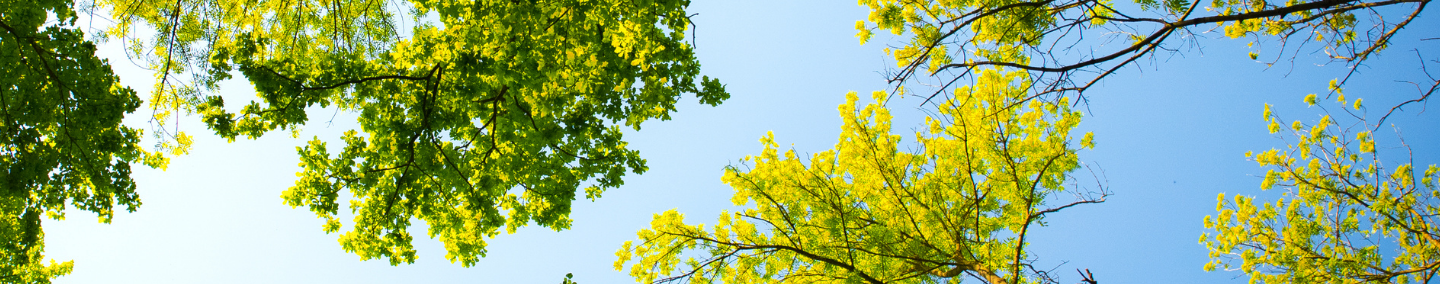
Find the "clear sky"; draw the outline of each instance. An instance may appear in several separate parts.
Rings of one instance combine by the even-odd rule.
[[[331,142],[356,125],[351,114],[312,108],[312,120],[296,139],[277,131],[260,139],[224,143],[193,118],[180,125],[197,138],[191,154],[173,159],[168,172],[140,167],[134,173],[143,204],[136,213],[117,213],[112,224],[97,224],[94,214],[71,210],[68,221],[45,221],[47,257],[75,261],[75,272],[56,283],[558,283],[567,272],[584,284],[634,282],[612,266],[615,250],[648,225],[652,215],[676,207],[692,222],[713,223],[720,210],[731,209],[731,189],[719,181],[723,167],[760,152],[759,137],[774,130],[777,142],[807,154],[833,147],[841,125],[836,109],[848,91],[885,90],[884,71],[894,66],[880,49],[902,43],[881,36],[864,46],[854,37],[854,21],[865,19],[867,10],[848,1],[765,1],[733,0],[693,2],[694,35],[704,74],[721,79],[734,97],[717,107],[704,106],[687,97],[671,121],[651,121],[625,137],[648,161],[650,172],[625,177],[626,184],[595,201],[576,201],[572,229],[560,232],[533,226],[489,240],[489,254],[470,269],[446,261],[440,242],[422,237],[424,228],[414,228],[419,258],[415,264],[393,267],[383,260],[364,261],[338,247],[337,236],[321,232],[322,220],[306,209],[283,206],[279,194],[294,183],[298,169],[295,147],[316,136]],[[1055,267],[1062,284],[1079,282],[1074,269],[1090,269],[1101,283],[1242,283],[1240,272],[1203,272],[1208,253],[1198,241],[1204,216],[1215,214],[1216,194],[1257,194],[1263,170],[1242,153],[1284,147],[1288,141],[1267,133],[1261,105],[1269,102],[1285,120],[1315,121],[1321,112],[1300,102],[1306,93],[1323,93],[1328,81],[1343,74],[1342,63],[1324,65],[1319,53],[1300,53],[1295,64],[1270,67],[1247,58],[1246,40],[1232,40],[1213,32],[1199,34],[1198,47],[1160,56],[1116,74],[1092,91],[1079,131],[1094,131],[1097,148],[1079,152],[1082,162],[1102,168],[1112,195],[1106,203],[1069,209],[1049,219],[1049,226],[1034,231],[1031,253],[1039,258],[1038,267]],[[1348,97],[1364,97],[1371,113],[1418,95],[1413,86],[1396,80],[1426,80],[1419,72],[1417,52],[1431,59],[1440,54],[1440,40],[1419,41],[1437,36],[1440,14],[1432,8],[1397,37],[1395,45],[1365,67],[1347,90]],[[1414,151],[1416,165],[1440,163],[1440,110],[1427,112],[1417,104],[1391,119]],[[128,85],[146,97],[154,77],[126,61],[113,42],[102,50]],[[896,132],[912,132],[923,117],[919,98],[893,99]],[[232,81],[222,91],[229,102],[255,98],[245,81]],[[1378,133],[1382,151],[1395,151],[1394,135]],[[126,122],[145,128],[144,107]],[[1440,62],[1431,62],[1432,73],[1440,77]]]

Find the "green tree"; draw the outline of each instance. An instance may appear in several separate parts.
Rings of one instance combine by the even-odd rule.
[[[621,125],[637,130],[645,120],[669,118],[682,94],[694,94],[702,104],[717,105],[729,96],[717,80],[699,76],[699,65],[684,37],[689,23],[685,0],[525,1],[403,1],[405,8],[383,1],[104,0],[118,24],[109,33],[122,39],[157,72],[152,123],[163,125],[186,113],[199,113],[209,128],[225,138],[258,137],[272,130],[294,130],[308,122],[307,109],[315,105],[359,113],[360,130],[345,133],[338,148],[316,139],[297,149],[303,169],[296,184],[281,195],[287,205],[307,207],[326,221],[323,230],[328,233],[349,229],[338,237],[343,248],[366,259],[387,258],[392,265],[416,260],[409,227],[416,218],[428,224],[428,235],[445,243],[447,259],[469,266],[485,255],[486,239],[531,223],[558,230],[570,227],[571,204],[582,187],[586,198],[598,198],[607,189],[621,186],[625,172],[644,173],[645,160],[623,140]],[[205,94],[236,71],[254,85],[259,99],[237,109],[227,109],[222,98]],[[347,224],[340,220],[342,202],[355,217]],[[133,36],[147,26],[157,32],[153,39]],[[180,132],[161,126],[156,134]]]
[[[1065,184],[1079,165],[1070,133],[1082,116],[1069,108],[1068,98],[1054,101],[1026,99],[1031,82],[1026,73],[984,70],[977,85],[956,89],[955,98],[940,104],[938,115],[926,119],[926,129],[915,133],[915,152],[904,152],[900,135],[892,135],[885,92],[874,92],[876,102],[857,110],[857,96],[852,92],[839,110],[844,126],[834,149],[812,155],[807,163],[793,150],[780,154],[772,133],[762,138],[763,154],[743,159],[754,167],[727,167],[723,180],[737,191],[731,201],[747,209],[722,213],[714,226],[686,224],[682,215],[673,210],[655,216],[650,229],[639,231],[639,245],[627,241],[617,253],[616,270],[629,266],[629,274],[640,282],[741,283],[769,283],[773,282],[954,283],[968,276],[987,283],[1051,283],[1055,281],[1030,265],[1037,257],[1027,251],[1027,237],[1049,215],[1078,204],[1103,202],[1105,192],[1079,194],[1068,202],[1056,196],[1062,193],[1085,193]],[[1092,147],[1090,133],[1081,138],[1080,147]]]
[[[141,131],[121,125],[122,117],[139,107],[140,101],[134,91],[121,85],[107,62],[94,56],[96,48],[75,25],[77,14],[69,0],[28,0],[24,1],[0,1],[0,64],[0,114],[0,283],[49,283],[51,278],[70,273],[73,263],[43,262],[44,236],[41,219],[64,219],[66,209],[70,207],[99,214],[100,222],[109,223],[117,206],[131,212],[141,205],[130,176],[131,164],[138,162],[154,167],[165,167],[165,155],[143,151],[138,145]],[[181,154],[184,149],[180,147],[174,154]]]
[[[1282,132],[1296,140],[1285,149],[1245,154],[1261,166],[1269,168],[1259,187],[1265,191],[1280,186],[1286,190],[1271,203],[1254,196],[1236,195],[1230,200],[1223,193],[1218,196],[1217,215],[1205,217],[1205,227],[1214,230],[1199,239],[1210,251],[1211,262],[1205,266],[1206,270],[1240,270],[1257,283],[1429,283],[1440,275],[1440,208],[1439,168],[1433,163],[1420,173],[1411,160],[1392,165],[1384,163],[1386,148],[1408,152],[1409,147],[1377,147],[1374,135],[1385,119],[1371,120],[1345,112],[1335,116],[1327,115],[1311,125],[1294,120],[1287,128],[1266,104],[1264,117],[1272,134]],[[1357,112],[1362,110],[1361,100],[1356,99],[1351,106],[1341,94],[1337,100],[1343,110],[1348,104]],[[1305,101],[1316,106],[1316,95],[1309,95]]]

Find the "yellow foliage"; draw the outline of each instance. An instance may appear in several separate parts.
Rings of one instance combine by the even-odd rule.
[[[1261,180],[1260,189],[1282,187],[1287,191],[1272,204],[1258,203],[1255,198],[1238,195],[1227,201],[1224,193],[1217,195],[1217,215],[1204,217],[1205,227],[1214,231],[1202,235],[1200,242],[1210,250],[1211,261],[1204,266],[1206,270],[1237,269],[1249,276],[1252,283],[1357,283],[1383,279],[1395,283],[1422,282],[1440,268],[1440,224],[1430,217],[1440,213],[1434,205],[1440,201],[1440,192],[1432,182],[1440,172],[1434,164],[1424,172],[1418,185],[1411,164],[1402,163],[1387,171],[1382,166],[1370,131],[1355,132],[1354,139],[1342,139],[1348,129],[1326,114],[1305,133],[1299,120],[1292,125],[1299,140],[1284,151],[1273,149],[1254,156],[1260,166],[1270,168]],[[1306,104],[1314,105],[1312,94],[1306,100]],[[1267,120],[1274,121],[1266,109]]]
[[[714,228],[687,225],[670,212],[655,217],[651,227],[637,233],[640,245],[625,244],[617,253],[616,269],[625,267],[637,281],[648,282],[677,275],[699,283],[834,282],[933,283],[965,276],[957,270],[1007,279],[1019,275],[1022,283],[1034,283],[1036,276],[1014,268],[1029,255],[1021,238],[1042,218],[1049,197],[1067,191],[1062,184],[1079,164],[1068,135],[1082,117],[1065,102],[1027,98],[1025,91],[1029,83],[1026,73],[984,70],[975,85],[963,87],[939,106],[938,116],[925,119],[925,129],[916,134],[918,147],[900,147],[902,136],[892,134],[890,111],[884,106],[889,95],[883,92],[872,92],[873,103],[860,106],[858,93],[850,92],[838,109],[843,125],[835,148],[802,158],[791,149],[782,155],[772,132],[760,138],[763,149],[759,155],[745,157],[743,166],[729,167],[721,180],[735,188],[734,205],[749,207],[741,212],[723,213]],[[1093,134],[1086,133],[1080,144],[1085,148],[1093,147]],[[1100,202],[1096,199],[1082,199],[1081,203]]]

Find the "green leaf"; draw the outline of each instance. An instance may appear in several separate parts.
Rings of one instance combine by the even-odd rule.
[[[358,114],[359,128],[332,145],[313,142],[297,149],[302,169],[294,186],[282,193],[285,204],[307,208],[326,220],[323,231],[349,228],[340,237],[341,247],[366,259],[383,258],[394,264],[414,262],[412,220],[423,221],[430,228],[424,234],[445,243],[447,259],[470,267],[486,254],[486,240],[531,224],[560,230],[571,227],[571,206],[581,188],[588,199],[624,184],[623,176],[647,171],[645,160],[625,142],[621,126],[639,130],[645,121],[669,119],[682,95],[695,95],[702,104],[718,105],[730,96],[718,80],[700,75],[700,65],[684,34],[691,25],[686,11],[689,1],[667,0],[539,1],[407,1],[412,10],[394,11],[392,3],[381,0],[348,1],[338,6],[329,1],[303,0],[296,2],[212,0],[153,1],[103,0],[99,4],[112,9],[119,27],[150,25],[160,31],[153,42],[135,44],[159,56],[150,58],[163,74],[193,75],[195,85],[210,86],[236,70],[255,87],[257,99],[236,112],[226,112],[219,97],[202,97],[203,91],[155,93],[165,119],[193,109],[215,133],[229,139],[256,138],[275,130],[293,130],[310,122],[306,108],[331,106]],[[395,30],[394,19],[416,23],[413,30]],[[133,29],[116,28],[111,35],[122,38]],[[163,51],[178,49],[210,51],[172,54]],[[337,220],[348,213],[356,216],[350,220]],[[341,207],[343,198],[354,202]]]

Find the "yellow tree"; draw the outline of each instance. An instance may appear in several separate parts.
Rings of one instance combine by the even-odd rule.
[[[903,36],[904,46],[886,52],[893,57],[898,69],[888,78],[895,86],[905,86],[907,82],[923,82],[938,87],[929,97],[943,96],[949,87],[974,83],[978,71],[1001,66],[1029,72],[1036,83],[1031,95],[1075,95],[1080,96],[1101,80],[1158,53],[1173,52],[1199,45],[1207,30],[1222,30],[1227,38],[1252,38],[1250,58],[1260,60],[1263,54],[1268,64],[1297,59],[1299,54],[1325,54],[1329,60],[1347,64],[1352,71],[1337,83],[1343,87],[1358,66],[1391,44],[1393,39],[1425,10],[1430,0],[1301,0],[1279,1],[1251,0],[1138,0],[1118,2],[1107,0],[863,0],[859,3],[872,9],[868,20],[855,23],[861,42],[868,41],[877,30]],[[1266,44],[1254,44],[1274,41],[1270,50],[1261,50]]]
[[[1355,110],[1346,112],[1354,123],[1340,123],[1328,116],[1308,126],[1298,121],[1288,126],[1298,140],[1285,151],[1270,151],[1251,156],[1262,165],[1274,168],[1265,178],[1261,188],[1283,185],[1291,190],[1273,203],[1260,203],[1254,197],[1236,196],[1231,200],[1221,194],[1220,214],[1206,219],[1206,226],[1214,230],[1200,239],[1210,248],[1213,261],[1205,269],[1240,269],[1256,282],[1429,282],[1440,270],[1440,235],[1433,166],[1421,173],[1408,162],[1386,165],[1372,139],[1389,115],[1409,103],[1423,102],[1440,87],[1435,75],[1416,83],[1421,91],[1417,98],[1392,107],[1377,121],[1366,121],[1359,98],[1349,102],[1339,91],[1362,64],[1388,47],[1426,8],[1430,0],[1302,0],[1280,1],[1248,0],[1136,0],[1126,3],[1104,0],[997,0],[921,1],[865,0],[860,3],[872,9],[869,19],[856,24],[862,42],[878,30],[903,36],[904,46],[888,51],[898,65],[890,80],[902,94],[918,80],[937,87],[929,97],[934,100],[952,87],[978,83],[978,71],[999,66],[1027,72],[1036,82],[1031,97],[1071,96],[1082,99],[1094,84],[1160,52],[1179,52],[1188,45],[1199,45],[1205,28],[1219,30],[1228,38],[1251,38],[1249,58],[1271,64],[1303,60],[1298,54],[1325,54],[1324,60],[1346,64],[1350,71],[1331,83],[1329,97]],[[1281,131],[1281,125],[1267,108],[1265,118],[1272,122],[1271,132]],[[1313,106],[1317,95],[1306,97]]]
[[[763,153],[742,160],[751,167],[728,167],[722,180],[736,189],[732,201],[744,210],[722,213],[714,226],[686,224],[682,215],[673,210],[655,215],[651,228],[638,232],[639,243],[626,242],[617,253],[616,270],[628,266],[630,275],[640,282],[743,283],[795,282],[940,283],[972,277],[988,283],[1024,283],[1053,282],[1029,265],[1036,257],[1027,251],[1027,238],[1049,215],[1074,205],[1103,202],[1104,192],[1074,195],[1074,199],[1057,197],[1078,192],[1065,184],[1079,165],[1075,150],[1092,145],[1088,132],[1077,147],[1069,134],[1082,117],[1065,98],[1057,101],[1025,99],[1030,80],[1024,72],[984,71],[976,86],[957,89],[955,98],[940,105],[938,116],[926,119],[926,130],[915,133],[915,151],[902,151],[901,136],[892,134],[885,93],[874,92],[876,102],[858,109],[854,92],[838,110],[844,123],[836,148],[812,155],[806,161],[792,150],[781,153],[772,133],[762,138]]]
[[[1400,142],[1400,147],[1377,147],[1375,136],[1390,112],[1378,120],[1365,119],[1361,100],[1347,101],[1342,94],[1336,98],[1342,109],[1351,107],[1333,117],[1328,114],[1309,124],[1296,120],[1287,125],[1266,106],[1264,115],[1271,133],[1282,133],[1296,140],[1286,148],[1246,154],[1261,166],[1269,168],[1259,187],[1264,190],[1283,188],[1281,195],[1274,199],[1244,195],[1218,195],[1217,215],[1205,217],[1204,224],[1211,231],[1199,240],[1209,249],[1212,260],[1205,268],[1243,271],[1255,283],[1429,283],[1440,275],[1440,192],[1436,184],[1440,169],[1433,163],[1420,172],[1412,160],[1391,164],[1397,153],[1385,153],[1387,148],[1408,154],[1409,146]],[[1315,94],[1305,98],[1308,104],[1318,107]],[[1425,95],[1435,92],[1433,86]]]

